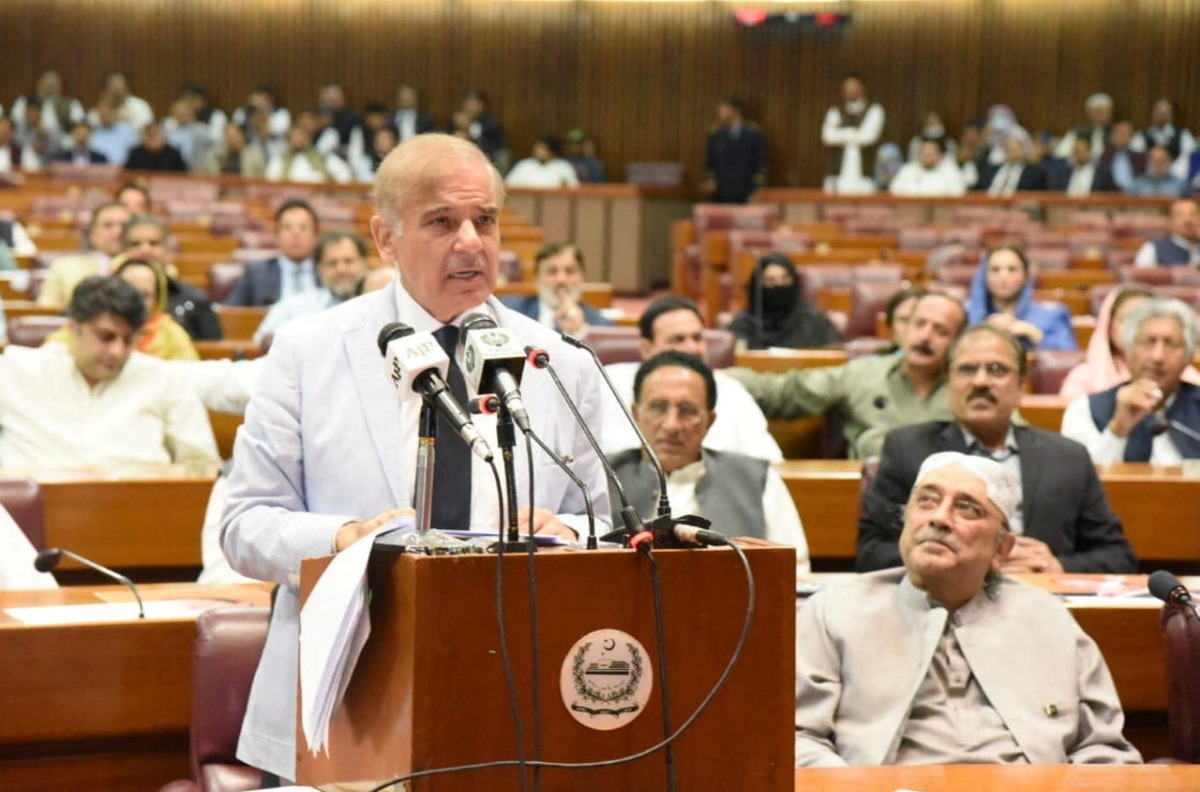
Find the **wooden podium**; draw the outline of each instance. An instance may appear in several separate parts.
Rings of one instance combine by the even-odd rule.
[[[299,732],[297,783],[315,785],[333,782],[381,781],[419,770],[517,758],[517,741],[500,651],[495,597],[498,562],[494,556],[428,557],[375,552],[369,566],[371,634],[344,698],[330,725],[328,753],[313,757]],[[535,559],[538,618],[543,761],[592,762],[634,754],[663,740],[662,704],[651,573],[648,559],[634,551],[563,549],[539,552]],[[758,597],[753,622],[741,661],[711,705],[673,745],[678,790],[744,789],[792,790],[794,779],[794,670],[795,556],[793,548],[740,539],[753,570]],[[732,655],[743,625],[748,596],[744,570],[731,549],[655,550],[661,574],[671,720],[676,729],[709,693]],[[643,674],[654,687],[637,717],[621,727],[603,732],[577,722],[560,692],[560,672],[582,638],[601,628],[629,633],[646,649]],[[509,555],[503,560],[505,623],[524,725],[527,758],[534,758],[528,562],[524,555]],[[665,759],[661,751],[633,762],[606,768],[541,770],[542,790],[665,790]],[[515,767],[444,774],[416,781],[417,790],[520,789]],[[302,565],[302,593],[306,595],[329,559],[318,559]]]

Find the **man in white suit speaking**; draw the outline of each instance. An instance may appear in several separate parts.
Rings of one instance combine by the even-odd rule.
[[[467,316],[480,312],[513,331],[522,343],[544,348],[593,432],[600,433],[599,378],[586,354],[563,343],[554,332],[504,307],[491,295],[497,279],[504,186],[501,176],[473,144],[440,133],[417,136],[396,148],[379,167],[371,229],[381,259],[398,270],[396,286],[371,293],[279,329],[236,444],[221,541],[233,569],[251,577],[280,584],[267,642],[253,686],[237,756],[243,761],[281,779],[294,779],[298,627],[297,581],[301,560],[337,553],[395,516],[412,512],[420,396],[399,392],[385,372],[376,339],[382,326],[400,321],[419,332],[432,332],[462,366],[458,327]],[[500,499],[486,463],[449,446],[462,441],[447,427],[439,433],[433,514],[435,526],[496,532]],[[603,469],[545,371],[528,369],[520,383],[533,431],[570,464],[593,494],[596,514],[609,513]],[[527,503],[529,486],[524,444],[518,443],[514,456],[521,527],[531,519],[536,531],[576,539],[586,530],[582,494],[541,450],[534,448],[534,503]],[[486,440],[497,448],[495,417],[477,416],[474,422]],[[459,460],[449,474],[442,470],[446,459]]]

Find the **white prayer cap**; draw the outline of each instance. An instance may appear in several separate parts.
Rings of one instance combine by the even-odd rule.
[[[989,500],[999,509],[1005,520],[1006,525],[1011,522],[1021,499],[1021,487],[1015,476],[1001,464],[989,458],[950,451],[934,453],[926,458],[919,469],[914,486],[919,485],[926,476],[934,471],[947,466],[958,465],[977,477],[985,483]]]
[[[1107,93],[1095,93],[1088,97],[1085,103],[1085,107],[1089,108],[1097,106],[1106,106],[1110,108],[1113,106],[1113,100]]]

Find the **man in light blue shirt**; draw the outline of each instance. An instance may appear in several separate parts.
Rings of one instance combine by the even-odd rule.
[[[368,252],[367,244],[360,236],[351,232],[334,231],[323,234],[313,255],[317,263],[317,273],[322,285],[318,289],[296,293],[272,305],[252,339],[259,344],[286,322],[316,313],[340,303],[354,296],[367,270],[366,259]]]
[[[126,161],[131,150],[140,144],[139,135],[133,126],[118,119],[116,108],[110,99],[99,102],[97,109],[98,121],[90,136],[90,148],[104,155],[110,164],[123,165]]]

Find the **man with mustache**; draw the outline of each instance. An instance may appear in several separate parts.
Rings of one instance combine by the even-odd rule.
[[[1026,373],[1025,347],[1007,331],[983,323],[965,330],[949,351],[949,403],[954,419],[919,424],[895,430],[887,436],[877,474],[863,497],[855,567],[859,571],[877,570],[901,564],[900,512],[925,457],[941,451],[957,451],[994,459],[1015,475],[1021,494],[1010,520],[1015,542],[1000,568],[1006,572],[1032,572],[1123,573],[1136,571],[1136,560],[1122,530],[1119,518],[1112,512],[1095,469],[1083,446],[1058,434],[1012,423]]]
[[[1002,462],[955,452],[940,452],[923,459],[903,508],[903,530],[898,543],[904,567],[869,574],[819,593],[800,607],[796,627],[796,764],[802,766],[992,763],[1140,763],[1140,754],[1122,737],[1123,713],[1112,679],[1097,646],[1054,595],[1001,575],[1007,558],[1019,539],[1010,529],[1023,497],[1021,484]]]
[[[935,293],[922,296],[915,306],[898,355],[871,356],[855,359],[841,366],[800,369],[779,373],[764,373],[742,368],[729,369],[727,373],[746,387],[768,419],[805,417],[837,411],[845,420],[844,434],[852,457],[859,458],[878,455],[889,429],[948,416],[944,362],[947,349],[965,324],[965,312],[960,302],[949,295]]]
[[[550,243],[539,250],[536,257],[536,295],[509,297],[502,300],[505,305],[549,327],[577,338],[584,338],[589,327],[609,326],[613,323],[595,309],[583,303],[581,298],[585,275],[585,267],[583,253],[573,243]]]
[[[1075,398],[1063,414],[1062,434],[1085,445],[1094,463],[1139,462],[1167,465],[1200,458],[1200,387],[1181,380],[1195,350],[1196,320],[1192,310],[1180,300],[1150,298],[1142,301],[1125,321],[1122,331],[1129,358],[1132,379],[1103,392]]]

